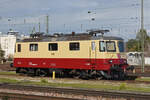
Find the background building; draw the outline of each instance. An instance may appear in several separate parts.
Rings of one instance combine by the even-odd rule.
[[[29,36],[27,36],[19,34],[19,32],[18,31],[14,31],[10,29],[10,32],[9,30],[7,34],[2,34],[0,31],[0,45],[2,50],[6,52],[5,53],[4,58],[6,59],[10,57],[13,58],[13,57],[15,50],[15,44],[17,40],[20,40],[25,38],[29,38]]]
[[[7,34],[9,35],[0,35],[0,43],[1,49],[5,51],[5,53],[4,57],[6,58],[13,57],[15,50],[16,36],[15,35],[11,35]]]

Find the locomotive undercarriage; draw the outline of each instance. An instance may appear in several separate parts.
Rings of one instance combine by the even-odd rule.
[[[114,67],[111,67],[110,71],[94,70],[95,69],[89,70],[73,69],[64,69],[52,68],[50,69],[46,68],[48,69],[34,68],[16,68],[16,73],[25,74],[29,75],[30,76],[43,76],[41,77],[48,76],[52,76],[52,74],[55,70],[56,77],[71,77],[75,78],[88,79],[98,79],[98,80],[102,79],[117,80],[124,80],[126,76],[125,72],[124,71],[121,67],[117,66],[112,66]]]

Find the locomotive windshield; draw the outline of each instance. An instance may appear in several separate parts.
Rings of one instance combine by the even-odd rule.
[[[103,42],[105,41],[100,41],[100,51],[103,52],[107,51],[108,52],[116,52],[115,42],[113,41],[109,41]]]
[[[115,42],[113,41],[106,41],[106,44],[107,52],[115,52],[116,51]]]
[[[120,52],[124,52],[124,43],[121,41],[119,41],[118,44],[119,50]]]

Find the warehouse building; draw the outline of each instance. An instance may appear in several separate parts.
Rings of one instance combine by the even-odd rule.
[[[16,36],[14,35],[8,35],[10,34],[6,35],[2,35],[1,33],[0,38],[0,43],[1,49],[5,51],[5,55],[4,56],[6,59],[10,57],[13,57],[15,50]]]

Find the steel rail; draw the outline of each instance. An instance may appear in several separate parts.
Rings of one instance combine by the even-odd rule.
[[[16,93],[7,93],[1,92],[0,94],[0,98],[2,98],[2,100],[4,99],[5,100],[10,100],[8,99],[15,100],[17,99],[18,100],[80,100],[78,99],[64,98],[58,97],[44,96],[34,95],[26,94],[22,94],[18,93],[20,94]]]
[[[149,100],[150,98],[150,93],[146,93],[132,92],[115,91],[108,91],[100,90],[102,91],[98,90],[93,90],[81,89],[65,88],[58,88],[46,86],[35,86],[31,85],[33,86],[23,85],[7,84],[0,84],[0,88],[3,89],[19,90],[33,91],[38,92],[46,92],[51,93],[51,92],[63,94],[70,94],[77,95],[92,96],[96,96],[111,97],[116,97],[131,98],[136,98],[144,100]]]

